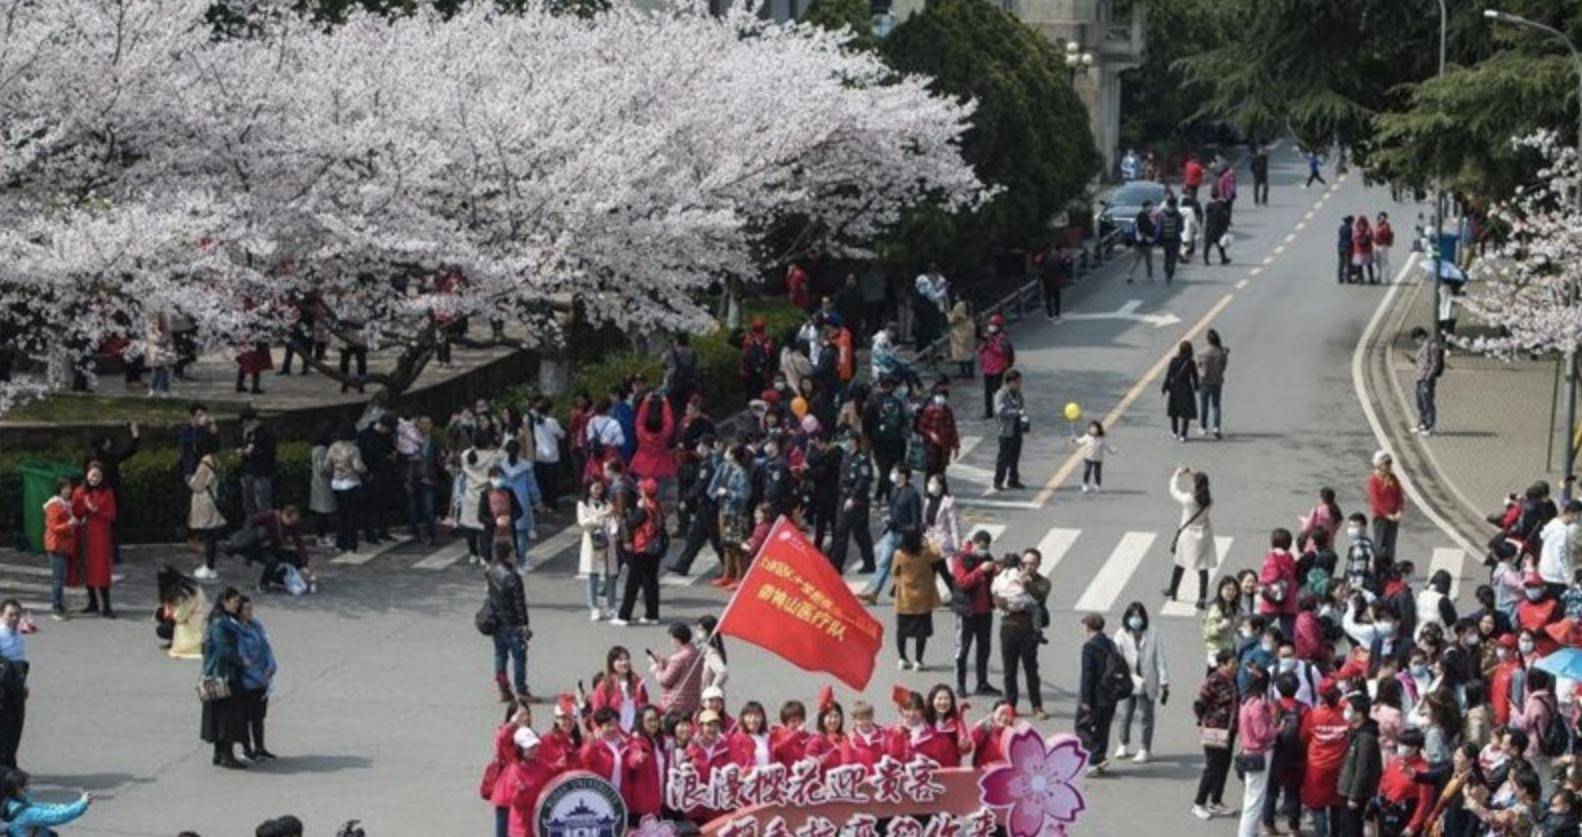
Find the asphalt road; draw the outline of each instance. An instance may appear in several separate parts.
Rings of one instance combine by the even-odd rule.
[[[971,525],[991,527],[999,551],[1042,544],[1054,589],[1051,640],[1041,653],[1049,731],[1069,729],[1077,680],[1078,615],[1089,610],[1106,613],[1113,624],[1129,601],[1145,602],[1164,634],[1174,696],[1160,716],[1153,762],[1087,782],[1089,809],[1080,827],[1091,834],[1124,834],[1180,824],[1194,832],[1232,834],[1232,819],[1201,823],[1187,813],[1202,759],[1189,709],[1202,675],[1203,652],[1196,614],[1179,605],[1161,613],[1178,510],[1165,489],[1175,464],[1186,464],[1211,474],[1224,572],[1257,565],[1273,526],[1294,527],[1322,485],[1334,486],[1347,513],[1364,505],[1362,486],[1375,440],[1352,388],[1351,354],[1385,289],[1335,285],[1332,240],[1340,215],[1390,209],[1398,231],[1397,266],[1403,264],[1415,207],[1390,205],[1385,189],[1364,190],[1353,176],[1330,190],[1301,190],[1302,161],[1286,146],[1275,153],[1272,205],[1253,209],[1249,182],[1236,213],[1231,265],[1185,267],[1172,285],[1121,282],[1125,259],[1067,294],[1068,313],[1133,315],[1048,322],[1038,315],[1011,326],[1035,419],[1021,469],[1031,491],[982,496],[994,456],[992,428],[974,418],[982,401],[976,385],[960,385],[955,398],[965,434],[981,439],[951,472]],[[490,675],[491,648],[470,624],[483,586],[453,548],[438,552],[405,547],[358,564],[324,564],[324,593],[298,600],[270,596],[258,606],[282,665],[268,728],[279,761],[241,773],[214,769],[197,735],[196,663],[169,660],[157,648],[149,616],[155,555],[132,558],[116,597],[124,619],[49,623],[29,641],[34,674],[22,759],[43,798],[66,799],[71,789],[90,789],[102,799],[69,833],[89,835],[247,834],[263,818],[293,812],[324,836],[349,817],[362,819],[372,836],[492,834],[492,813],[475,792],[499,715]],[[542,549],[528,580],[533,613],[530,688],[539,695],[566,691],[595,672],[610,644],[665,649],[664,629],[589,625],[572,553]],[[1159,389],[1162,359],[1180,340],[1215,327],[1230,348],[1224,441],[1171,439]],[[812,699],[823,682],[742,643],[730,643],[730,701]],[[1111,422],[1105,493],[1084,496],[1060,408],[1071,400]],[[952,616],[941,610],[924,672],[897,672],[892,649],[882,651],[870,693],[877,705],[897,681],[918,689],[950,680]],[[1431,561],[1465,574],[1472,564],[1410,508],[1399,546],[1425,576]],[[695,584],[664,588],[665,618],[716,612],[725,599],[712,587]],[[39,602],[36,575],[0,567],[0,588]],[[251,574],[227,565],[226,581],[251,581]],[[1225,802],[1235,806],[1240,791],[1233,777]]]

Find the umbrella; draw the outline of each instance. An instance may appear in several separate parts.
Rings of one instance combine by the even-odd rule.
[[[1464,272],[1451,260],[1441,260],[1439,264],[1439,278],[1445,282],[1458,283],[1467,281]],[[1432,274],[1434,270],[1434,259],[1426,258],[1420,262],[1419,267],[1426,272]]]
[[[1582,681],[1582,650],[1570,647],[1564,647],[1540,659],[1535,666],[1558,677]]]

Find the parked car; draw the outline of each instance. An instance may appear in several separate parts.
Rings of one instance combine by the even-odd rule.
[[[1164,184],[1156,181],[1132,181],[1119,186],[1104,203],[1099,218],[1101,238],[1117,230],[1126,242],[1132,241],[1136,215],[1142,210],[1144,202],[1148,202],[1157,207],[1161,205],[1165,197],[1166,189]]]

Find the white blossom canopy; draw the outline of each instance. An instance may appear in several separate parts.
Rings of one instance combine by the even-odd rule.
[[[533,339],[553,339],[549,300],[574,298],[581,316],[631,331],[712,329],[696,293],[723,277],[756,274],[769,229],[795,222],[829,252],[860,253],[910,206],[926,200],[961,210],[984,198],[984,189],[958,151],[973,105],[932,95],[922,77],[898,77],[871,54],[846,50],[843,36],[800,24],[774,24],[740,11],[718,18],[694,8],[656,12],[617,7],[590,20],[533,9],[509,15],[477,3],[446,19],[428,10],[393,20],[361,14],[330,30],[267,6],[244,37],[218,38],[203,17],[209,0],[0,0],[0,332],[26,360],[55,359],[54,370],[0,385],[0,411],[20,392],[60,385],[63,371],[114,337],[140,344],[156,313],[191,319],[203,346],[239,346],[255,339],[281,339],[312,300],[339,335],[399,348],[419,369],[435,346],[435,317],[506,315],[527,321]]]

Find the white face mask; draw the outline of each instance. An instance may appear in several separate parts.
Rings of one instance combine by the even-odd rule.
[[[1500,661],[1506,661],[1510,655],[1509,649],[1504,647],[1496,648],[1496,658]]]
[[[1273,653],[1275,650],[1275,644],[1270,641],[1265,641],[1261,643],[1262,649],[1266,652]]]
[[[1127,618],[1127,626],[1134,631],[1139,631],[1143,630],[1145,623],[1144,618],[1135,615]]]
[[[936,405],[942,405],[946,404],[947,400],[946,396],[942,394],[937,394],[933,396],[933,400]]]
[[[1526,598],[1530,601],[1534,601],[1535,602],[1541,599],[1544,591],[1540,588],[1532,588],[1525,591]]]
[[[1480,638],[1476,635],[1471,635],[1463,638],[1463,644],[1469,648],[1476,648],[1480,643]]]
[[[1413,665],[1409,667],[1410,674],[1415,678],[1420,679],[1428,677],[1428,667],[1425,665]]]
[[[901,474],[897,471],[892,471],[890,474],[890,481],[895,484],[899,485],[901,481]]]
[[[1239,630],[1240,635],[1245,638],[1251,638],[1254,634],[1253,630],[1249,627],[1244,626]]]
[[[1353,527],[1348,527],[1347,532],[1349,539],[1356,540],[1361,538],[1363,533],[1361,528]]]
[[[1409,757],[1412,753],[1412,748],[1407,745],[1402,744],[1398,744],[1396,748],[1396,752],[1399,757]]]
[[[1281,658],[1278,662],[1279,671],[1283,673],[1292,671],[1296,668],[1297,660],[1294,658]]]
[[[1343,711],[1343,717],[1348,725],[1354,723],[1357,717],[1357,714],[1353,708],[1348,705]]]
[[[1529,654],[1533,652],[1535,647],[1533,641],[1524,639],[1519,641],[1518,647],[1522,654]]]
[[[928,487],[928,493],[932,496],[940,496],[942,493],[942,486],[938,483],[930,483]]]

